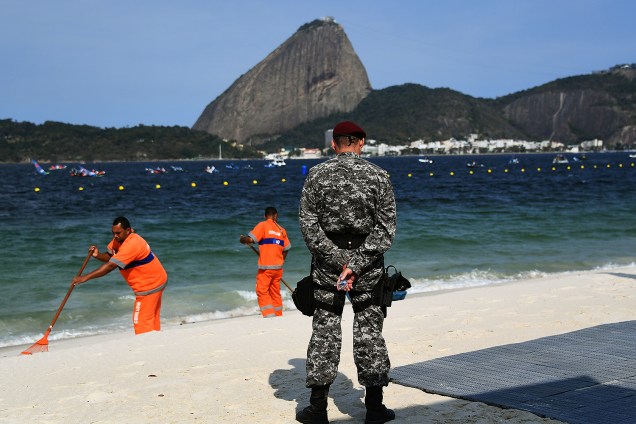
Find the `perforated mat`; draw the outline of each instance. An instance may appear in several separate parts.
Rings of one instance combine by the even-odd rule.
[[[420,389],[426,392],[484,403],[501,407],[525,410],[543,417],[547,417],[574,424],[595,423],[636,424],[636,320],[618,323],[602,325],[560,335],[542,338],[526,342],[501,346],[460,354],[395,368],[390,373],[391,381],[397,384]]]

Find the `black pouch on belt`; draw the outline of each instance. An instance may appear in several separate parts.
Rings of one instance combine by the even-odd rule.
[[[309,276],[305,277],[297,283],[297,285],[292,294],[292,299],[297,309],[307,316],[313,316],[316,306],[314,296],[314,286],[311,274]]]

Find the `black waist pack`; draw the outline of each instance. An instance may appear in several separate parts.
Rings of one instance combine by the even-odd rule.
[[[367,301],[354,305],[354,312],[360,312],[371,305],[380,306],[385,318],[387,317],[387,308],[391,306],[393,301],[402,300],[405,298],[407,289],[411,287],[409,280],[404,277],[393,265],[389,265],[388,267],[384,268],[380,280],[374,288],[371,298]]]
[[[313,316],[316,307],[315,303],[313,285],[313,279],[311,275],[309,275],[298,282],[296,287],[292,293],[292,300],[297,309],[307,316]]]
[[[411,287],[410,282],[392,265],[390,265],[384,269],[380,282],[375,288],[373,295],[373,304],[381,307],[386,318],[387,314],[387,308],[392,306],[392,301],[402,300],[405,298],[407,289]]]
[[[390,287],[391,297],[391,301],[403,300],[406,296],[406,290],[411,288],[411,284],[409,280],[402,276],[401,272],[396,269],[394,265],[389,265],[385,270],[385,275],[388,280],[388,287]],[[392,267],[393,272],[389,271]]]

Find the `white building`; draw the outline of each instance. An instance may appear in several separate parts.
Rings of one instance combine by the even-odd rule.
[[[331,146],[331,142],[333,138],[333,129],[328,129],[330,130],[325,131],[325,148],[330,148]]]
[[[321,149],[313,148],[299,148],[300,154],[298,158],[307,159],[315,159],[320,158],[322,157],[322,153]]]

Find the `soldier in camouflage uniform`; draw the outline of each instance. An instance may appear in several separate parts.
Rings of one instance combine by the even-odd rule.
[[[383,255],[391,246],[396,230],[396,210],[393,189],[387,171],[359,157],[367,134],[353,122],[344,121],[334,127],[332,146],[338,156],[311,169],[305,182],[300,203],[300,227],[306,244],[312,255],[312,274],[314,282],[314,292],[317,308],[313,316],[312,333],[308,348],[306,365],[307,375],[306,386],[312,389],[309,406],[297,414],[297,420],[303,423],[327,423],[327,398],[329,387],[336,378],[342,344],[341,316],[347,291],[354,310],[353,339],[354,359],[358,372],[359,383],[366,387],[365,403],[367,410],[365,423],[382,423],[394,419],[395,413],[382,404],[382,388],[388,385],[390,365],[387,348],[382,334],[384,311],[372,295],[383,274]],[[336,287],[336,282],[343,279],[340,291]]]

